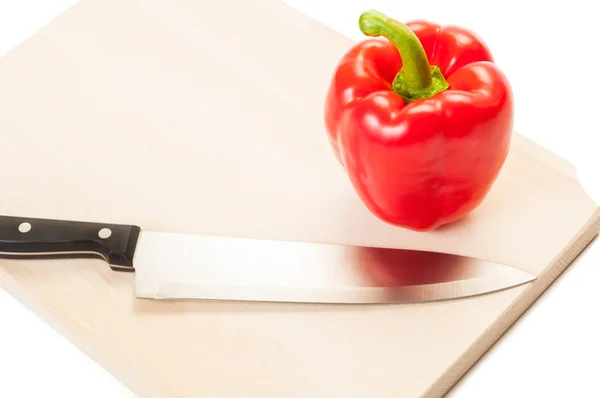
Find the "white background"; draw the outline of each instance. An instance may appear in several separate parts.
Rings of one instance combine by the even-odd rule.
[[[327,1],[287,0],[289,4],[354,39],[362,39],[356,25],[357,17],[365,9],[376,8],[404,21],[417,18],[461,25],[472,29],[482,36],[491,48],[497,62],[509,77],[516,97],[516,130],[574,163],[584,188],[600,204],[600,162],[597,158],[599,127],[600,58],[597,44],[600,34],[594,2],[589,0],[551,1],[519,1],[415,0]],[[600,239],[595,241],[570,268],[448,395],[453,398],[540,397],[598,397],[600,392],[597,381],[600,371],[600,325],[598,321],[600,300]],[[7,294],[0,289],[0,397],[14,398],[45,397],[102,397],[121,398],[135,396],[124,386]],[[6,53],[77,1],[73,0],[0,0],[0,56]]]

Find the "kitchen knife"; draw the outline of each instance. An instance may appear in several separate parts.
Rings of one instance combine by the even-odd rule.
[[[405,303],[462,298],[506,289],[533,281],[535,277],[525,272],[503,264],[444,253],[312,243],[167,233],[142,231],[138,226],[87,222],[0,216],[0,253],[5,257],[12,258],[26,256],[31,258],[100,256],[116,271],[136,271],[136,297],[156,299],[193,299],[333,303]]]

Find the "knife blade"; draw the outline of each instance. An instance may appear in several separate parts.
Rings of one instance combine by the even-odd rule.
[[[114,271],[135,272],[135,295],[141,299],[172,299],[226,300],[356,304],[367,303],[407,303],[456,299],[498,291],[521,285],[536,280],[534,276],[511,266],[479,259],[439,252],[244,238],[141,231],[139,226],[76,221],[4,216],[0,216],[0,252],[4,257],[17,258],[80,257],[97,256],[106,261]]]

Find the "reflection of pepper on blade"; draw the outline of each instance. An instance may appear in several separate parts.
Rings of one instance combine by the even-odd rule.
[[[410,250],[360,247],[356,249],[354,255],[362,260],[353,262],[358,266],[357,273],[366,286],[390,287],[401,286],[432,285],[484,276],[491,271],[488,265],[469,257],[449,256],[444,253]]]
[[[416,231],[428,231],[462,218],[481,204],[496,180],[508,154],[513,124],[513,99],[510,85],[506,77],[495,64],[488,48],[474,33],[458,27],[438,25],[422,21],[411,22],[405,25],[376,11],[367,11],[360,16],[359,26],[364,35],[376,37],[358,43],[346,53],[337,66],[328,91],[325,108],[325,120],[330,140],[337,158],[344,167],[358,195],[370,211],[385,222]]]

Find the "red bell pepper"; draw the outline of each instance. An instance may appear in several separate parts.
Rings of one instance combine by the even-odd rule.
[[[343,57],[337,66],[326,97],[325,122],[330,142],[337,158],[345,169],[358,196],[372,213],[387,223],[417,231],[428,231],[466,216],[481,204],[497,178],[508,154],[513,126],[513,98],[509,80],[495,64],[489,49],[480,38],[468,30],[453,26],[442,26],[424,21],[413,21],[405,25],[377,11],[367,11],[360,16],[359,27],[364,34],[372,37],[356,44]]]

